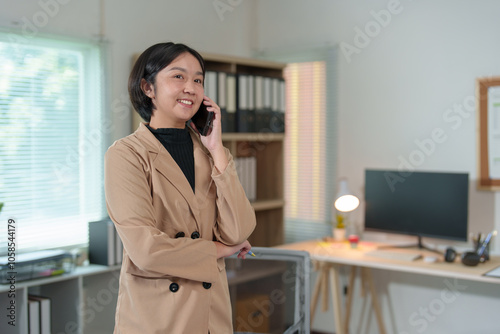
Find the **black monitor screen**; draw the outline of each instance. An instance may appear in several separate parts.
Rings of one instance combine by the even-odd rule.
[[[459,240],[463,241],[467,240],[468,208],[468,173],[416,172],[404,172],[388,170],[365,170],[365,230],[372,230],[445,239]]]

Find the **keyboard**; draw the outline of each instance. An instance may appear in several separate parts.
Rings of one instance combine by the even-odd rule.
[[[422,256],[420,253],[394,250],[388,250],[379,249],[371,251],[365,253],[366,256],[370,256],[380,258],[387,259],[391,260],[406,261],[410,262],[421,258]]]

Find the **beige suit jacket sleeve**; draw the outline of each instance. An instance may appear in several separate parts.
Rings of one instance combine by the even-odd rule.
[[[217,223],[214,229],[214,234],[217,240],[227,245],[234,245],[239,244],[247,239],[253,231],[256,225],[255,213],[250,203],[238,178],[233,158],[226,149],[229,162],[228,166],[222,174],[218,174],[217,168],[213,168],[212,177],[216,184],[217,188],[217,204],[218,212]]]

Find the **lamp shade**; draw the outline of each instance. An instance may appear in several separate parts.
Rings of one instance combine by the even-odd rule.
[[[341,179],[339,182],[339,188],[334,205],[337,210],[343,212],[349,212],[354,210],[358,207],[360,202],[358,198],[351,193],[348,187],[347,179]]]

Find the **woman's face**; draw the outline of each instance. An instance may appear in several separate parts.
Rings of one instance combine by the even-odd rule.
[[[157,74],[154,87],[144,82],[143,90],[152,99],[155,106],[151,117],[150,126],[154,128],[161,128],[169,127],[184,128],[185,122],[191,118],[199,108],[204,96],[203,79],[203,74],[201,66],[197,59],[188,52],[182,54]]]

